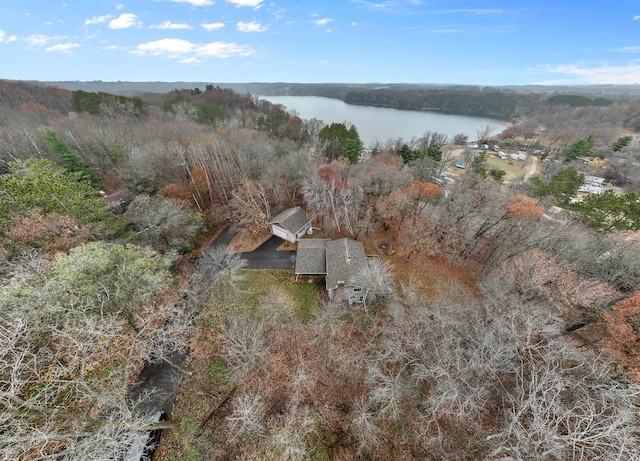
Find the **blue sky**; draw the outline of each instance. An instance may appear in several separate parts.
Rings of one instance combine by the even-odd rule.
[[[549,84],[640,84],[640,2],[636,0],[542,0],[534,1],[377,0],[310,1],[270,0],[140,0],[117,2],[98,0],[5,0],[0,8],[0,78],[26,80],[241,82],[441,83],[494,85]]]

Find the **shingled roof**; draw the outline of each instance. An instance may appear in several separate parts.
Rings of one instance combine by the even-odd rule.
[[[352,275],[357,273],[367,267],[367,260],[362,243],[345,238],[331,241],[326,243],[326,288],[329,290],[337,287],[339,281],[348,282]]]
[[[295,275],[326,275],[326,245],[329,239],[303,239],[298,241],[296,256]]]
[[[311,220],[304,210],[301,206],[297,206],[285,210],[276,215],[268,224],[276,224],[293,234],[295,234],[308,224]]]

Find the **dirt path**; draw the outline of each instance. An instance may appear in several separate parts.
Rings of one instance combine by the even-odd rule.
[[[532,158],[532,162],[527,173],[523,179],[527,180],[530,178],[536,173],[537,169],[538,158],[537,156],[533,156]]]

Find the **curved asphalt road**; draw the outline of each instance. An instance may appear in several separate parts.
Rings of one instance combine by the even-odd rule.
[[[236,234],[235,227],[234,225],[230,225],[221,232],[214,240],[210,245],[211,249],[213,247],[222,246],[227,247]]]

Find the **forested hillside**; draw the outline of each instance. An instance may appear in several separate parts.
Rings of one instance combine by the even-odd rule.
[[[537,112],[536,104],[544,101],[546,106],[569,106],[574,107],[607,106],[615,102],[619,104],[638,100],[638,88],[632,85],[554,86],[522,86],[486,87],[475,85],[383,84],[376,83],[360,84],[324,83],[320,84],[279,82],[273,83],[220,83],[212,84],[201,82],[74,82],[47,82],[50,85],[75,91],[79,90],[95,93],[101,92],[129,96],[138,96],[148,93],[162,94],[174,90],[204,89],[207,85],[232,90],[241,94],[268,95],[315,96],[339,99],[352,104],[369,105],[414,110],[432,110],[492,117],[508,120]],[[628,128],[637,126],[637,110],[627,122]]]
[[[350,104],[381,106],[410,110],[438,110],[450,112],[489,116],[508,119],[515,113],[517,101],[501,92],[488,90],[482,91],[436,90],[390,91],[386,89],[372,91],[350,91],[345,94],[344,101]]]
[[[548,93],[457,90],[352,91],[349,97],[364,103],[402,102],[415,109],[453,109],[466,105],[512,119],[512,124],[499,136],[480,129],[476,141],[428,131],[417,140],[393,139],[365,151],[355,125],[302,119],[284,107],[216,85],[124,96],[103,91],[63,90],[34,83],[4,81],[0,83],[0,430],[1,459],[123,459],[148,430],[164,429],[154,460],[211,459],[484,459],[551,460],[636,459],[640,450],[640,214],[638,199],[640,148],[636,135],[640,101],[612,96],[551,97]],[[292,270],[249,268],[243,256],[269,238],[268,223],[279,210],[302,204],[312,219],[314,238],[358,240],[373,262],[350,278],[383,286],[360,305],[329,301],[323,277],[295,276]],[[157,363],[180,372],[169,386],[132,392],[141,370]],[[485,143],[527,155],[532,174],[505,175],[510,163],[479,145]],[[579,190],[588,177],[602,177],[610,192],[585,197]],[[177,399],[166,421],[156,421],[155,399]],[[217,236],[235,234],[229,245],[212,245]],[[296,244],[288,244],[277,251],[295,252]]]

